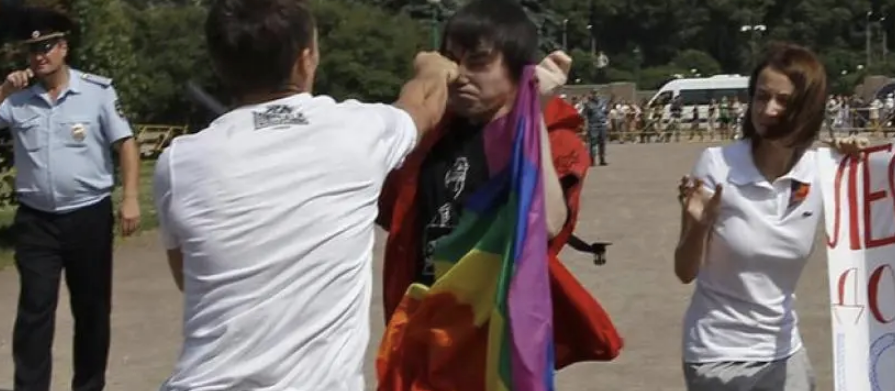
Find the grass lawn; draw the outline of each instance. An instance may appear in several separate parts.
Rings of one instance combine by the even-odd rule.
[[[144,161],[141,166],[140,191],[141,221],[140,231],[151,230],[157,227],[158,221],[152,198],[152,178],[155,165],[155,160],[151,161]],[[13,259],[11,227],[15,213],[15,207],[12,208],[0,209],[0,270],[12,264]],[[116,206],[120,198],[120,188],[118,188],[113,196]],[[118,233],[116,226],[116,234]]]

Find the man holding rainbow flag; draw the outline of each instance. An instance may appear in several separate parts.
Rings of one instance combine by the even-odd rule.
[[[537,56],[537,29],[516,2],[501,0],[475,0],[461,9],[447,22],[441,53],[459,64],[459,77],[450,88],[448,113],[437,128],[425,136],[399,170],[391,173],[380,199],[379,224],[390,232],[385,255],[384,293],[387,328],[377,359],[379,391],[486,391],[553,390],[553,371],[581,361],[609,361],[617,356],[623,344],[607,314],[556,257],[575,227],[581,185],[589,164],[588,153],[574,132],[583,121],[572,106],[550,94],[565,82],[571,60],[561,51],[550,55],[538,67],[532,66]]]

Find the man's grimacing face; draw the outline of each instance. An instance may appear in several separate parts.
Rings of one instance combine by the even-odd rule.
[[[458,64],[459,76],[456,82],[452,84],[449,90],[448,106],[451,111],[467,118],[477,118],[497,111],[511,103],[514,98],[517,87],[506,65],[502,54],[489,45],[482,45],[472,50],[468,50],[448,40],[444,55]]]

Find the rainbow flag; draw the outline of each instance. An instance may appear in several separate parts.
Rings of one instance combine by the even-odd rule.
[[[488,125],[484,131],[486,153],[491,179],[468,198],[458,226],[449,236],[442,239],[434,251],[436,281],[430,288],[417,283],[411,286],[388,325],[377,359],[378,391],[546,391],[554,389],[553,321],[541,163],[541,113],[533,67],[526,67],[514,109],[505,119]]]

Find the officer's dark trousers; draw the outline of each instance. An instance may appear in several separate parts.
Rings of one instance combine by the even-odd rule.
[[[51,380],[52,348],[60,282],[63,272],[70,295],[70,304],[74,319],[74,376],[72,383],[72,391],[98,391],[104,388],[110,337],[111,289],[113,233],[113,216],[111,199],[107,198],[99,203],[64,214],[45,213],[25,206],[20,206],[14,220],[16,266],[19,272],[21,288],[13,338],[13,352],[15,367],[15,391],[49,391]]]
[[[587,132],[589,148],[592,164],[596,165],[598,161],[602,165],[606,162],[606,131],[605,127],[590,127]]]

